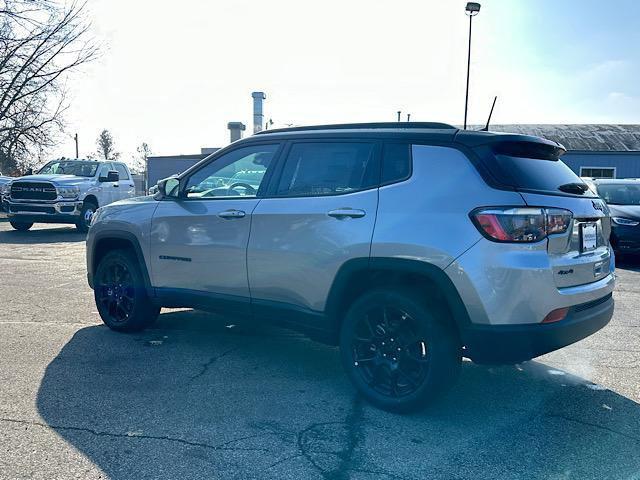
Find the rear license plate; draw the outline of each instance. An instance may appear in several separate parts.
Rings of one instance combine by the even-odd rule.
[[[597,246],[597,225],[594,223],[588,223],[581,225],[581,251],[584,252],[595,250]]]

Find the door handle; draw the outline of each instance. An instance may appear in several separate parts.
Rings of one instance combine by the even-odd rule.
[[[222,218],[229,219],[238,218],[242,218],[246,215],[244,211],[232,209],[230,210],[223,211],[219,213],[218,212],[218,216]]]
[[[360,209],[344,208],[332,210],[328,212],[329,216],[339,219],[348,218],[346,217],[355,218],[360,218],[365,216],[366,212]]]
[[[120,186],[118,184],[114,184],[113,187],[116,188]]]

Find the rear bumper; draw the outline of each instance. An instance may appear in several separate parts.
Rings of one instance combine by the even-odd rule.
[[[564,320],[555,323],[545,324],[499,325],[471,325],[463,330],[462,334],[466,349],[465,355],[478,363],[489,363],[496,364],[521,362],[553,351],[576,342],[594,333],[607,325],[612,317],[614,309],[614,301],[610,293],[599,299],[572,307]]]

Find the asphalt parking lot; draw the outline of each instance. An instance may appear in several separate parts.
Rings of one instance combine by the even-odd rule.
[[[84,238],[71,227],[37,225],[28,233],[15,232],[0,219],[0,479],[100,478],[135,479],[181,478],[406,479],[552,478],[557,479],[614,478],[640,478],[640,270],[638,263],[619,266],[615,317],[605,329],[577,344],[521,365],[502,367],[478,366],[465,361],[459,384],[448,395],[419,414],[403,416],[382,412],[361,402],[342,371],[336,349],[317,344],[295,333],[258,323],[250,323],[189,310],[164,310],[154,329],[138,334],[116,334],[101,325],[85,275]]]

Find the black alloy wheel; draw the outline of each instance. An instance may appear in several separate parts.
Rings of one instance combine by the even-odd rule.
[[[99,304],[108,314],[114,324],[126,322],[133,313],[136,301],[135,289],[132,276],[126,264],[115,261],[111,261],[109,265],[102,269],[100,277],[96,286],[96,293]]]
[[[364,381],[373,389],[383,395],[393,397],[400,397],[413,394],[426,378],[429,365],[428,349],[425,335],[420,335],[420,325],[406,312],[401,309],[390,306],[380,305],[374,307],[366,314],[361,316],[356,326],[356,334],[353,338],[352,347],[354,365]]]
[[[129,250],[113,250],[105,255],[99,262],[94,277],[94,297],[99,314],[106,325],[113,330],[122,331],[139,331],[152,324],[157,318],[161,308],[153,303],[147,294],[139,263],[133,252]]]
[[[459,373],[461,362],[461,345],[453,320],[449,318],[444,307],[428,300],[424,292],[416,291],[410,288],[391,287],[376,289],[366,292],[355,301],[349,309],[342,324],[340,334],[340,348],[343,365],[350,379],[364,398],[380,408],[396,412],[406,412],[418,409],[437,397],[455,383]]]

